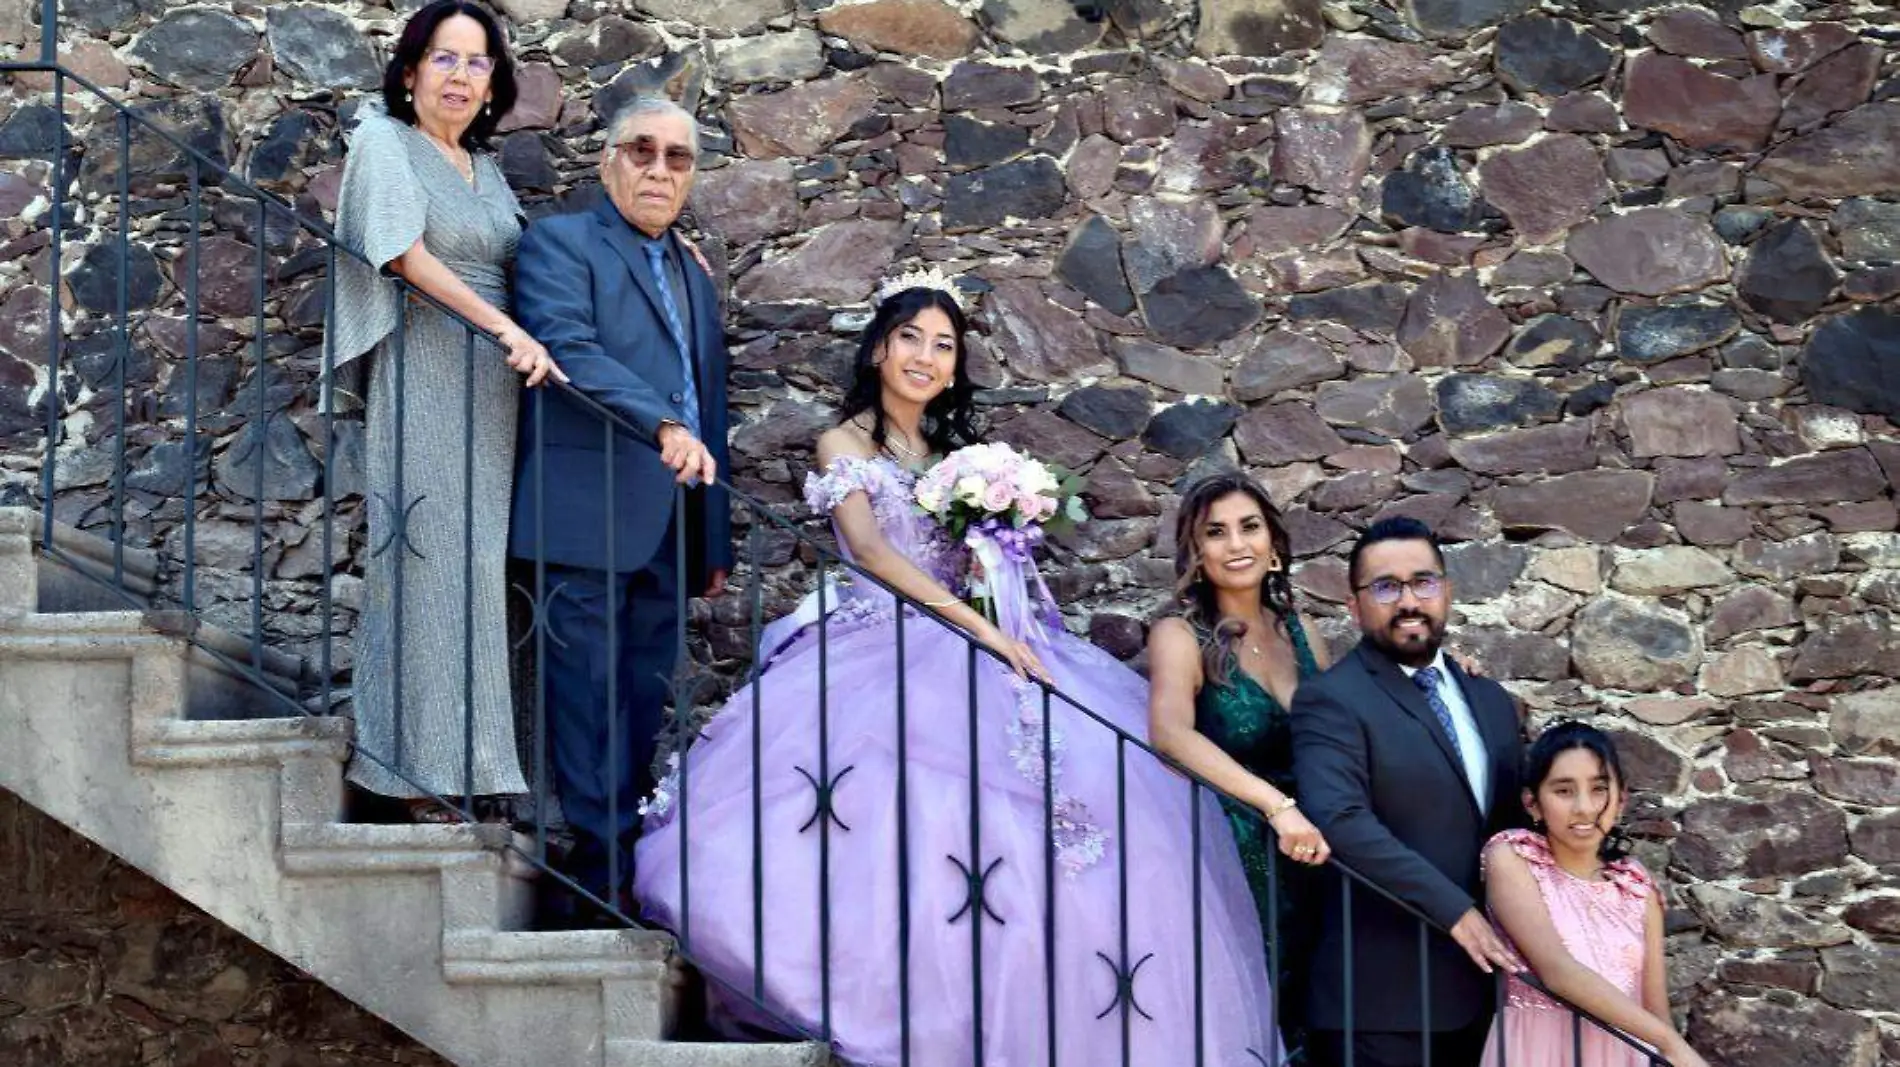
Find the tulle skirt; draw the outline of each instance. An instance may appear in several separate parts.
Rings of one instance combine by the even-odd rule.
[[[1280,1064],[1281,1055],[1258,918],[1230,831],[1214,799],[1128,740],[1146,738],[1146,682],[1111,656],[1062,632],[1034,644],[1062,690],[1101,720],[1052,697],[1045,720],[1043,692],[970,649],[960,634],[929,617],[906,615],[901,659],[895,619],[841,612],[827,624],[821,663],[818,627],[807,628],[707,725],[653,802],[636,855],[636,887],[645,915],[675,932],[719,999],[756,1025],[802,1027],[855,1064],[969,1065],[980,1047],[985,1065]],[[768,1013],[737,1007],[752,999]]]

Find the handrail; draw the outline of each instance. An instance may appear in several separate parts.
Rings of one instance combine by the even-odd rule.
[[[116,112],[122,132],[134,125],[158,136],[227,184],[260,201],[260,217],[274,207],[326,246],[374,267],[369,258],[337,237],[332,228],[299,213],[294,204],[244,178],[111,96],[107,91],[52,59],[35,62],[0,62],[0,73],[46,73],[75,82]],[[818,555],[820,574],[835,565],[893,597],[898,606],[932,618],[934,610],[810,535],[800,525],[730,482],[723,472],[712,481],[750,511]],[[1110,734],[1119,743],[1154,757],[1197,789],[1237,803],[1244,803],[1130,732],[1046,682],[1031,679],[1048,700],[1058,700]],[[189,611],[182,637],[223,667],[255,683],[268,698],[307,718],[317,714],[270,683],[255,663],[243,662],[201,640],[198,632],[207,623]],[[550,379],[548,384],[617,432],[652,450],[658,447],[651,437],[571,383]],[[1449,937],[1448,929],[1335,856],[1328,861],[1350,884],[1367,889],[1425,927]],[[512,834],[505,848],[570,890],[594,900],[597,907],[629,927],[646,925],[621,911],[615,902],[600,901],[537,855],[514,842]],[[1518,979],[1664,1067],[1669,1064],[1648,1046],[1549,989],[1528,972]],[[136,608],[144,606],[130,592],[47,538],[41,551]],[[399,276],[387,276],[403,293],[449,317],[471,334],[500,347],[500,338]],[[459,806],[457,796],[440,794],[417,783],[393,761],[352,742],[350,747],[419,792],[471,819],[474,813]],[[1007,660],[966,632],[949,626],[973,651],[1008,669]],[[56,152],[62,157],[66,149],[65,115],[58,114]],[[730,989],[758,1009],[771,1011],[745,990]],[[52,29],[43,34],[43,50],[52,48]],[[63,202],[67,190],[58,187],[51,196]],[[60,340],[56,330],[48,343],[56,347]],[[42,502],[50,518],[52,500]],[[43,0],[45,9],[53,8],[55,0]]]

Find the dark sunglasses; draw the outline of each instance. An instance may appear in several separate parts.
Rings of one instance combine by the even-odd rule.
[[[658,144],[652,137],[640,136],[614,145],[617,152],[626,156],[637,169],[648,169],[661,154]],[[682,173],[692,170],[696,164],[696,155],[689,147],[674,145],[665,148],[663,155],[666,168],[676,173]]]

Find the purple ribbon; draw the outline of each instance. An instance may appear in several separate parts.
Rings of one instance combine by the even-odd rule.
[[[1019,528],[996,518],[988,518],[966,530],[965,541],[985,570],[984,582],[997,626],[1014,640],[1047,639],[1046,627],[1060,626],[1059,609],[1033,561],[1033,550],[1045,539],[1040,525]]]

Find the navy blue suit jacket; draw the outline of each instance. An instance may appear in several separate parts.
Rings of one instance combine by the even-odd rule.
[[[605,420],[555,387],[524,391],[510,538],[511,555],[563,565],[631,573],[674,547],[661,542],[674,513],[674,474],[661,463],[652,442],[662,420],[684,423],[682,366],[636,233],[604,196],[593,210],[543,219],[528,228],[518,248],[514,310],[521,327],[543,344],[574,386],[638,430],[638,435],[615,433],[610,456]],[[687,292],[675,295],[698,361],[699,426],[723,476],[728,471],[726,378],[728,361],[717,295],[709,277],[689,258],[683,261]],[[715,486],[688,491],[689,566],[681,574],[695,594],[710,569],[729,569],[732,562],[728,493]],[[664,238],[675,257],[685,252],[670,231]]]
[[[1480,809],[1457,755],[1421,691],[1382,651],[1364,641],[1327,671],[1299,683],[1290,710],[1299,804],[1340,859],[1392,894],[1447,928],[1482,899],[1480,851],[1491,834],[1524,821],[1519,791],[1522,739],[1515,703],[1499,684],[1448,665],[1470,708],[1484,742],[1491,794]],[[1348,916],[1338,875],[1328,870],[1321,879],[1319,934],[1309,978],[1309,1022],[1319,1029],[1344,1029],[1347,933],[1351,932],[1353,1020],[1358,1030],[1419,1032],[1429,1005],[1432,1030],[1460,1029],[1485,1015],[1494,1001],[1491,981],[1450,938],[1433,933],[1426,939],[1431,1003],[1424,1005],[1417,922],[1370,890],[1357,889]]]

